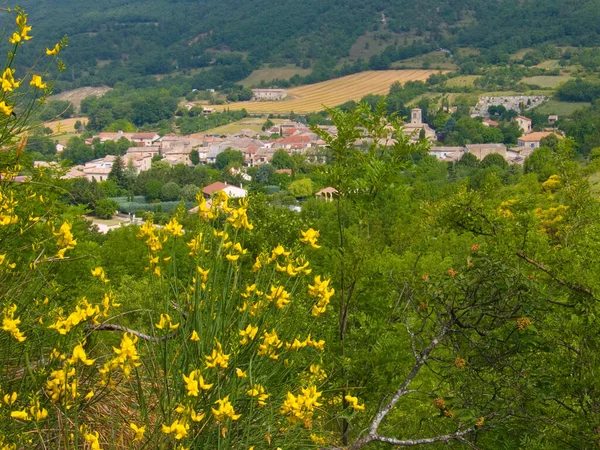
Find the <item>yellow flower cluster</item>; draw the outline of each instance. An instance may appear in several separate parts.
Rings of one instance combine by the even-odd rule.
[[[14,198],[14,194],[11,190],[8,193],[0,191],[0,226],[5,226],[17,223],[18,221],[18,217],[15,212],[16,207],[18,203]],[[4,102],[0,102],[0,106]]]
[[[95,277],[99,279],[101,281],[107,284],[110,280],[107,279],[105,275],[104,269],[101,267],[95,267],[97,268],[91,270],[91,274]]]
[[[333,288],[329,289],[330,279],[325,280],[321,281],[321,277],[317,275],[314,279],[314,285],[308,285],[308,292],[310,296],[318,299],[317,303],[313,306],[312,311],[312,315],[315,317],[319,317],[322,313],[326,312],[326,308],[335,292]]]
[[[322,405],[318,401],[322,394],[321,392],[318,392],[315,386],[309,386],[311,387],[301,389],[302,393],[297,396],[294,395],[290,392],[288,392],[285,400],[279,412],[286,417],[290,424],[295,424],[299,421],[303,421],[305,428],[310,428],[312,425],[312,417],[316,408]]]
[[[159,323],[154,325],[156,328],[162,330],[176,330],[180,325],[179,323],[175,324],[172,323],[172,320],[169,314],[161,314],[160,317]]]
[[[276,353],[277,349],[281,348],[283,344],[279,338],[274,328],[270,334],[266,330],[263,336],[263,340],[258,349],[258,354],[261,355],[267,356],[271,359],[276,360],[280,357]]]
[[[266,406],[266,401],[269,397],[269,394],[266,394],[263,386],[259,384],[254,384],[247,392],[247,394],[251,397],[255,397],[257,398],[257,402],[259,407],[263,407]]]
[[[357,411],[363,411],[366,409],[365,408],[364,404],[359,404],[358,398],[354,397],[349,394],[347,394],[344,398],[348,404],[351,408]]]
[[[78,345],[74,347],[71,358],[67,359],[67,362],[72,365],[76,364],[79,361],[88,366],[93,364],[95,361],[95,359],[88,359],[82,344],[78,344]]]
[[[183,236],[183,225],[179,224],[176,218],[172,218],[164,227],[164,231],[171,235],[175,237],[178,237]]]
[[[549,177],[546,181],[542,183],[542,187],[544,190],[553,191],[560,185],[562,180],[560,176],[556,174],[554,174]]]
[[[206,361],[205,364],[207,368],[215,368],[218,366],[222,368],[227,368],[229,359],[231,354],[224,354],[222,348],[221,344],[216,340],[216,347],[218,348],[213,348],[211,356],[205,356]]]
[[[131,335],[128,333],[124,333],[120,343],[120,347],[118,348],[113,347],[113,351],[117,356],[107,361],[99,371],[102,376],[102,379],[100,383],[101,386],[107,386],[111,372],[117,368],[121,369],[125,377],[129,378],[132,368],[138,367],[142,364],[139,361],[140,357],[135,346],[137,344],[138,340],[137,336]]]
[[[286,343],[286,349],[292,351],[296,351],[300,349],[308,346],[323,351],[325,342],[324,340],[312,340],[310,333],[305,340],[301,341],[297,338],[294,339],[293,343]]]
[[[47,327],[50,329],[55,329],[60,335],[66,335],[73,328],[81,323],[86,321],[91,318],[95,321],[97,317],[100,313],[100,309],[98,305],[92,305],[84,296],[76,307],[75,311],[70,314],[66,319],[62,319],[62,311],[59,311],[59,315],[55,323]]]
[[[228,218],[227,221],[232,224],[233,227],[237,229],[243,228],[247,230],[253,230],[253,225],[249,223],[247,215],[248,202],[244,199],[239,199],[239,208],[231,210],[231,217]]]
[[[312,248],[318,249],[320,246],[316,244],[317,240],[320,235],[319,231],[317,231],[311,228],[310,228],[306,231],[301,231],[302,236],[299,240],[304,243],[310,244]]]
[[[183,375],[183,379],[186,384],[186,390],[188,396],[193,396],[197,397],[199,395],[200,389],[207,390],[211,389],[214,384],[205,384],[204,379],[199,370],[193,370],[189,376]]]
[[[229,395],[228,395],[222,399],[219,399],[214,403],[218,405],[218,409],[212,408],[211,409],[214,417],[216,421],[220,423],[224,423],[228,418],[234,421],[239,419],[241,416],[241,414],[236,414],[232,404],[229,401]]]
[[[250,323],[246,328],[245,330],[239,330],[239,335],[243,338],[240,340],[240,344],[243,345],[247,344],[249,341],[254,339],[258,331],[258,326],[252,326]]]
[[[313,269],[308,269],[309,263],[302,257],[300,257],[295,259],[296,266],[294,266],[293,261],[289,260],[287,265],[282,266],[278,263],[276,263],[276,270],[280,272],[286,272],[290,277],[294,277],[298,275],[303,273],[307,275],[311,273]]]
[[[75,368],[71,367],[70,369],[61,369],[52,371],[49,378],[46,382],[45,389],[52,402],[56,403],[60,402],[64,402],[64,404],[70,404],[79,395],[77,391],[77,379],[70,380],[75,376],[76,372]]]
[[[270,291],[271,290],[270,294],[266,294],[265,297],[268,301],[274,303],[277,308],[281,309],[291,302],[290,299],[290,294],[281,286],[276,287],[271,285]]]
[[[27,41],[33,38],[28,33],[31,31],[32,27],[27,25],[27,15],[21,10],[16,17],[16,22],[18,30],[14,32],[12,36],[8,39],[11,44],[18,44],[23,41]]]
[[[58,237],[57,241],[57,245],[59,248],[57,255],[58,259],[63,259],[66,251],[74,248],[77,243],[77,239],[73,239],[73,235],[71,231],[71,224],[65,221],[61,226],[58,232],[53,234]]]
[[[18,326],[21,322],[20,318],[14,318],[16,311],[17,307],[14,303],[4,311],[4,315],[1,329],[7,332],[15,339],[19,342],[22,342],[26,340],[25,335],[19,330]]]

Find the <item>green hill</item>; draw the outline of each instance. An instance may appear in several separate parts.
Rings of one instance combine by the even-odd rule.
[[[483,50],[482,57],[493,63],[501,61],[504,56],[517,50],[548,42],[567,45],[598,45],[600,34],[600,11],[595,0],[485,0],[426,0],[417,2],[406,0],[333,1],[307,0],[303,2],[258,0],[106,0],[101,2],[88,0],[24,0],[19,3],[27,9],[38,38],[50,43],[65,34],[69,35],[69,46],[63,55],[70,67],[68,81],[79,80],[78,84],[110,84],[141,75],[153,75],[184,71],[193,76],[210,67],[219,81],[239,81],[263,63],[288,64],[314,68],[315,81],[324,76],[322,67],[332,67],[341,60],[353,65],[357,58],[351,56],[351,49],[360,37],[375,31],[388,41],[381,51],[369,55],[368,67],[374,69],[388,68],[392,63],[440,48],[476,47]]]

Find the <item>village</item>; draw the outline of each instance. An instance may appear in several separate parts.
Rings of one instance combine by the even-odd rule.
[[[249,129],[244,129],[228,135],[215,135],[198,133],[183,136],[172,134],[162,136],[154,132],[103,132],[86,140],[86,144],[91,146],[94,140],[98,138],[101,143],[126,139],[132,144],[123,156],[124,165],[133,167],[137,173],[149,170],[153,161],[161,160],[173,166],[179,164],[190,166],[198,164],[206,165],[215,164],[218,155],[226,150],[238,150],[244,157],[244,167],[254,167],[270,163],[276,151],[282,150],[291,155],[303,155],[310,163],[325,163],[324,151],[327,143],[303,123],[291,120],[287,120],[260,132]],[[533,131],[531,119],[521,115],[513,119],[522,131],[516,146],[510,147],[502,143],[468,144],[461,146],[442,146],[437,140],[437,132],[422,120],[422,110],[414,107],[411,111],[410,121],[404,124],[402,131],[413,141],[425,138],[431,145],[429,153],[442,161],[455,162],[461,159],[464,154],[470,153],[480,160],[493,153],[501,155],[508,163],[523,164],[525,158],[541,145],[542,140],[552,135],[561,140],[562,134],[554,128],[545,129],[541,131]],[[106,181],[117,156],[107,156],[74,166],[65,174],[64,178],[85,178],[91,181]],[[336,127],[321,125],[319,128],[334,136],[338,133]],[[495,127],[499,125],[495,120],[485,119],[481,123],[487,127]],[[474,109],[474,115],[483,114],[479,106]],[[557,122],[558,116],[550,116],[549,123]],[[64,146],[58,143],[57,148],[58,154],[64,150]],[[392,145],[395,141],[392,136],[385,145]],[[247,181],[251,180],[242,171],[241,176]],[[486,103],[493,104],[495,100],[486,98]],[[197,154],[196,161],[193,161],[192,152]]]

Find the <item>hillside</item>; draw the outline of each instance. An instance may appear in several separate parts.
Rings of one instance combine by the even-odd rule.
[[[20,4],[28,10],[38,38],[45,43],[55,41],[64,34],[69,35],[69,46],[63,54],[71,69],[64,80],[82,85],[103,83],[109,85],[137,76],[182,72],[195,77],[210,65],[217,73],[218,81],[240,81],[263,63],[288,64],[314,68],[315,81],[319,81],[319,71],[340,61],[351,63],[362,57],[370,58],[370,69],[386,69],[392,63],[437,49],[467,46],[484,49],[491,63],[501,55],[545,42],[575,45],[596,45],[600,32],[600,11],[595,0],[482,1],[430,0],[415,2],[406,0],[334,1],[327,2],[308,0],[304,2],[256,0],[203,1],[179,0],[107,0],[103,2],[65,0],[60,2],[48,0],[23,0]],[[357,51],[357,46],[368,47],[373,34],[382,40],[379,50]]]

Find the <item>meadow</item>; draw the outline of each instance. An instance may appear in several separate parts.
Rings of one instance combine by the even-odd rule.
[[[247,102],[238,102],[214,106],[217,110],[231,109],[246,109],[250,114],[263,113],[284,114],[292,112],[303,114],[323,110],[324,106],[331,107],[339,105],[352,100],[357,101],[369,94],[387,94],[391,85],[395,82],[404,83],[408,81],[424,81],[431,75],[438,72],[433,70],[390,70],[386,71],[367,71],[319,83],[297,87],[288,90],[288,99],[281,101]]]

